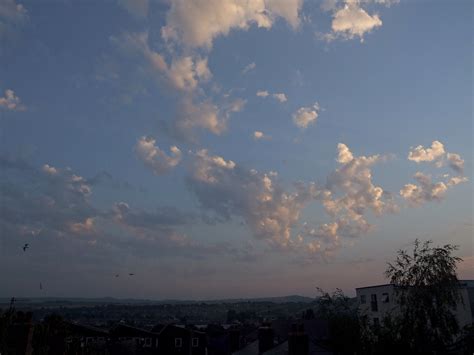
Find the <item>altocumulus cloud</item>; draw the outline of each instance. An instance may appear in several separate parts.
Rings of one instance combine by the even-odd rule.
[[[467,182],[468,178],[463,176],[464,166],[464,160],[459,154],[446,152],[444,144],[436,140],[432,142],[431,147],[426,148],[421,145],[419,145],[409,151],[408,160],[412,161],[418,164],[423,163],[432,163],[437,169],[447,165],[459,175],[451,176],[447,173],[443,175],[444,180],[433,183],[431,175],[419,172],[414,175],[417,184],[410,183],[404,185],[399,194],[413,206],[419,206],[431,201],[441,201],[445,196],[447,190],[461,183]]]
[[[156,145],[156,141],[152,137],[142,136],[138,141],[135,147],[136,154],[145,164],[149,168],[157,175],[161,175],[166,173],[178,165],[182,158],[181,150],[176,146],[170,146],[170,154],[168,155]]]

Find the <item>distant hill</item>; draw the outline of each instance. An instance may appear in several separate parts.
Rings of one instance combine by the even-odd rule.
[[[209,304],[228,303],[255,302],[269,302],[278,304],[285,303],[309,303],[315,300],[313,298],[296,295],[288,295],[290,296],[272,297],[250,298],[220,299],[212,300],[178,300],[172,299],[160,300],[138,299],[122,299],[110,297],[96,298],[79,298],[57,297],[42,297],[20,298],[15,298],[15,306],[49,307],[66,306],[76,306],[114,304],[141,305],[164,304],[184,304],[205,303]],[[11,298],[0,298],[0,308],[6,308],[10,303]]]

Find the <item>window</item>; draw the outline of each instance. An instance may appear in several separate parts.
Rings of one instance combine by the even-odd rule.
[[[199,345],[199,338],[192,338],[192,347],[198,347]]]
[[[145,345],[143,346],[147,347],[151,347],[152,343],[152,339],[150,338],[145,338]]]
[[[361,295],[360,298],[360,302],[361,304],[365,304],[366,302],[366,295]]]
[[[387,293],[382,293],[382,303],[389,303],[389,294]]]
[[[377,312],[378,311],[377,296],[376,294],[372,294],[371,297],[371,309],[373,312]]]
[[[175,347],[178,348],[182,347],[182,338],[175,338]]]

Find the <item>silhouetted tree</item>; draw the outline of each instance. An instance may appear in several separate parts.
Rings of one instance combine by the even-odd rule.
[[[44,318],[42,322],[36,325],[33,334],[33,343],[34,355],[59,354],[64,353],[65,349],[65,339],[69,334],[68,330],[61,316],[56,314],[52,314]]]
[[[339,288],[331,294],[319,288],[316,288],[320,294],[316,301],[316,318],[322,319],[327,321],[329,327],[331,347],[336,354],[352,354],[359,349],[360,339],[357,304],[343,293]]]
[[[460,331],[456,317],[453,312],[461,298],[459,290],[459,283],[456,273],[457,263],[463,259],[452,255],[458,247],[450,244],[442,246],[433,247],[431,241],[422,242],[415,240],[412,251],[399,250],[395,262],[389,263],[385,273],[392,284],[396,285],[395,292],[396,299],[400,311],[385,320],[381,332],[379,341],[389,342],[404,347],[406,352],[415,353],[443,352]]]

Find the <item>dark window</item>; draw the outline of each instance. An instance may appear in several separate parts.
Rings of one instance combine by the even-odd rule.
[[[145,346],[147,347],[151,347],[152,343],[152,339],[150,338],[146,338],[145,341]]]
[[[361,295],[360,298],[360,302],[361,304],[365,304],[366,302],[366,295]]]
[[[372,294],[371,297],[371,309],[373,312],[377,312],[378,311],[377,296],[376,294]]]
[[[175,347],[177,348],[181,348],[182,346],[182,338],[175,338]]]
[[[192,338],[192,347],[198,347],[199,345],[199,338]]]
[[[382,303],[389,303],[389,294],[387,293],[383,293],[382,296]]]

